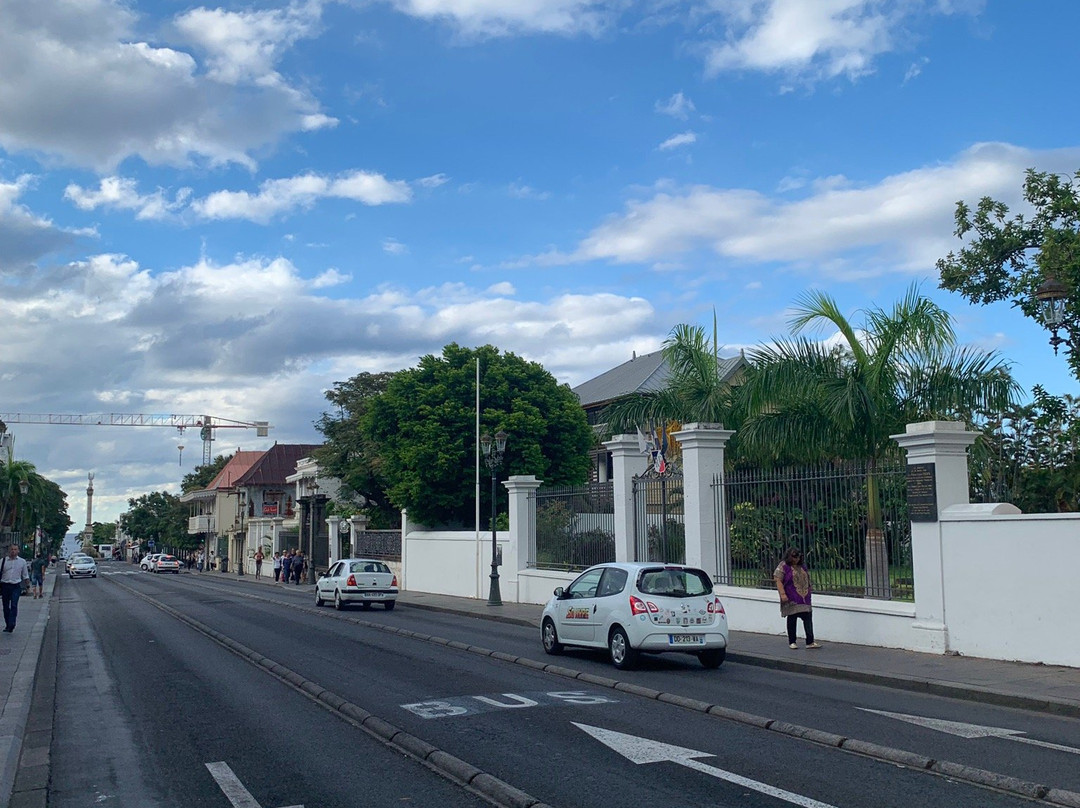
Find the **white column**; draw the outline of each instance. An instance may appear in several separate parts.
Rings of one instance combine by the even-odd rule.
[[[533,475],[514,475],[502,483],[509,493],[509,547],[503,566],[504,572],[501,577],[512,586],[512,592],[505,586],[500,586],[502,599],[518,602],[518,572],[536,563],[536,491],[542,482]]]
[[[735,431],[723,429],[722,425],[709,423],[690,423],[671,435],[681,444],[683,462],[685,556],[687,565],[702,568],[716,580],[730,581],[730,555],[726,528],[722,531],[713,502],[713,480],[720,481],[721,507],[725,447]]]
[[[342,517],[335,515],[327,517],[326,522],[328,526],[330,555],[329,564],[331,565],[336,561],[341,559],[341,543],[339,530]]]
[[[408,559],[407,555],[408,541],[407,539],[409,526],[407,515],[407,509],[401,509],[401,539],[402,543],[401,550],[401,574],[399,582],[399,588],[402,592],[407,589],[407,583],[408,577],[407,573],[408,565]]]
[[[636,560],[633,491],[633,478],[647,470],[648,456],[641,453],[636,435],[620,434],[602,444],[612,453],[613,463],[613,482],[615,539],[616,562],[627,562]]]
[[[949,506],[969,503],[969,486],[967,449],[977,438],[977,433],[969,432],[961,422],[931,421],[907,425],[905,433],[891,436],[906,451],[909,470],[909,504],[913,493],[910,489],[911,466],[931,465],[934,477],[933,491],[938,515]],[[936,521],[911,521],[911,536],[916,616],[913,628],[926,633],[925,647],[931,652],[944,653],[949,650],[948,627],[945,602],[940,522]],[[919,470],[925,480],[926,470]]]

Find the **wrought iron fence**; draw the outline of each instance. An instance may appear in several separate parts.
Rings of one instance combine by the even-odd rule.
[[[582,570],[595,564],[615,560],[614,494],[612,482],[573,487],[567,486],[542,487],[536,491],[536,558],[529,561],[529,565],[538,569],[561,570]]]
[[[906,503],[905,464],[903,457],[876,461],[846,461],[801,468],[735,470],[712,482],[721,566],[718,582],[739,586],[774,588],[772,573],[788,547],[799,547],[811,572],[814,592],[909,601],[915,596],[912,572],[910,525]],[[880,530],[871,525],[868,518],[868,501],[874,490],[883,515]]]
[[[342,552],[352,557],[373,558],[395,561],[401,561],[401,546],[402,538],[400,529],[388,530],[364,530],[349,535],[348,540],[343,539]]]
[[[646,474],[633,479],[635,547],[636,561],[649,562],[685,563],[684,493],[682,473]]]

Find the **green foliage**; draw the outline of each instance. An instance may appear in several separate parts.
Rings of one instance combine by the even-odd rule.
[[[23,544],[33,548],[35,530],[40,526],[43,536],[43,550],[50,553],[59,548],[68,529],[72,523],[68,515],[66,496],[57,484],[39,475],[32,463],[15,460],[9,451],[7,458],[0,459],[0,531],[10,530],[21,535]],[[20,489],[21,482],[27,483],[27,493],[23,494]]]
[[[595,564],[615,560],[615,538],[613,534],[598,527],[576,534],[574,530],[576,516],[567,503],[559,500],[552,500],[537,509],[537,567],[552,569],[584,569]]]
[[[92,526],[95,543],[99,544],[110,543],[115,539],[117,531],[117,524],[114,522],[107,523],[93,522]]]
[[[681,520],[666,519],[662,531],[660,525],[650,523],[647,528],[647,541],[649,558],[658,561],[672,563],[685,563],[685,525]]]
[[[197,536],[188,535],[186,527],[187,519],[187,508],[180,501],[178,496],[159,490],[128,501],[129,510],[120,516],[118,523],[121,529],[135,540],[141,543],[153,540],[158,548],[170,548],[191,549],[198,545]]]
[[[194,470],[183,477],[181,484],[181,493],[185,494],[194,491],[205,490],[234,455],[218,455],[210,464],[197,466]]]
[[[981,198],[974,211],[963,201],[957,203],[955,215],[955,236],[968,240],[962,249],[937,262],[941,288],[959,292],[970,302],[984,304],[1009,300],[1028,317],[1039,320],[1036,293],[1043,281],[1053,278],[1065,285],[1067,297],[1065,303],[1066,329],[1074,345],[1080,346],[1080,332],[1072,324],[1080,321],[1080,170],[1071,181],[1056,174],[1028,169],[1023,190],[1024,201],[1035,210],[1030,219],[1021,213],[1009,218],[1007,205],[988,197]],[[1068,350],[1068,362],[1074,374],[1080,379],[1080,355],[1071,346]]]
[[[505,460],[498,476],[533,474],[552,485],[579,484],[586,478],[589,462],[587,453],[593,439],[584,411],[568,386],[559,384],[542,366],[489,346],[471,350],[452,344],[445,347],[441,357],[425,355],[416,367],[393,375],[383,393],[373,396],[359,423],[369,447],[377,447],[373,465],[385,483],[387,499],[395,507],[409,509],[410,517],[429,526],[460,526],[474,522],[476,414],[476,359],[480,360],[481,431],[493,433],[502,428],[509,436]],[[481,485],[481,513],[490,513],[489,486]],[[497,494],[502,498],[506,491],[499,485]]]

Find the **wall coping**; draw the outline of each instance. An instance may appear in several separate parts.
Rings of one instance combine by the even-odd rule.
[[[813,594],[813,603],[815,608],[873,614],[914,619],[916,615],[915,603],[886,601],[817,594]],[[780,621],[778,596],[775,590],[754,589],[717,584],[713,591],[722,598],[768,602],[777,604],[777,620]]]

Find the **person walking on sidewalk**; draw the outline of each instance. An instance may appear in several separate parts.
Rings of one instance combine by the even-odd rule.
[[[278,583],[281,573],[282,563],[281,552],[275,551],[273,555],[273,573],[274,581]]]
[[[306,566],[306,560],[302,552],[299,550],[292,560],[291,570],[294,577],[294,584],[299,586]]]
[[[286,550],[283,554],[281,560],[281,581],[284,585],[289,583],[292,560],[291,551]]]
[[[17,622],[18,604],[24,582],[29,583],[30,574],[28,566],[25,560],[19,556],[19,547],[12,543],[8,549],[8,553],[0,562],[0,597],[2,604],[5,623],[4,632],[10,633],[14,631]]]
[[[43,582],[48,562],[41,553],[38,553],[30,565],[30,580],[34,598],[38,599],[43,597]]]
[[[783,560],[774,571],[774,579],[779,593],[781,615],[786,618],[786,626],[790,649],[796,649],[796,629],[798,620],[802,618],[807,648],[814,649],[823,647],[815,641],[812,620],[811,587],[810,575],[803,562],[803,556],[799,549],[792,547],[787,550]]]
[[[254,557],[255,565],[255,575],[256,579],[261,578],[261,569],[264,556],[260,547],[256,549]]]

